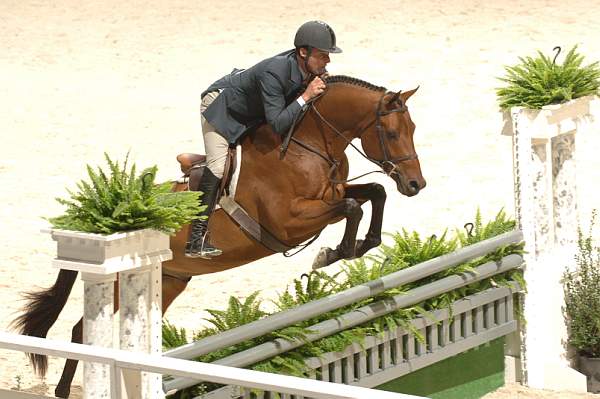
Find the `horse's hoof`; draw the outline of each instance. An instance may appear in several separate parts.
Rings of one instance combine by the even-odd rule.
[[[55,396],[58,398],[63,398],[65,399],[69,397],[70,395],[70,389],[66,389],[57,387],[55,390]]]
[[[331,249],[325,247],[320,249],[318,253],[313,262],[312,269],[314,270],[327,266],[327,257],[328,251]]]

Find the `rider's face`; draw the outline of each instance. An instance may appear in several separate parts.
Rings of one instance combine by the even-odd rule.
[[[326,66],[330,61],[329,54],[328,52],[313,48],[307,62],[308,66],[308,72],[309,72],[315,75],[321,75],[326,72]]]

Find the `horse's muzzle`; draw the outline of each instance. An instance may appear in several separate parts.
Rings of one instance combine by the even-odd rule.
[[[426,181],[422,178],[420,180],[414,179],[404,180],[398,175],[392,176],[396,182],[398,191],[404,195],[410,197],[417,195],[426,185]]]

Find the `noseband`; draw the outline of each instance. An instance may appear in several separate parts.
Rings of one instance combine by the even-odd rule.
[[[332,174],[339,165],[339,161],[334,160],[322,154],[317,150],[310,146],[292,137],[292,141],[298,144],[304,148],[316,154],[327,161],[331,165],[330,180],[336,183],[343,183],[351,181],[375,172],[384,173],[389,176],[395,174],[401,177],[397,170],[398,166],[397,163],[419,159],[416,153],[407,154],[397,158],[391,158],[387,147],[385,143],[385,131],[381,120],[383,116],[398,112],[403,113],[409,110],[404,103],[399,97],[399,93],[394,94],[400,103],[400,107],[389,110],[382,110],[383,106],[383,100],[386,94],[392,93],[388,92],[383,94],[379,100],[376,114],[376,118],[361,129],[358,135],[360,137],[374,122],[384,160],[378,160],[370,157],[358,148],[334,126],[321,115],[312,100],[309,105],[318,117],[335,133],[342,138],[360,154],[365,158],[374,163],[381,168],[381,171],[370,172],[354,178],[342,181],[334,181],[331,177]],[[314,99],[315,100],[321,96]]]

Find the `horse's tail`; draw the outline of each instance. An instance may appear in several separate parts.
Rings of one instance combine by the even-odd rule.
[[[77,277],[77,271],[74,271],[61,269],[55,283],[52,287],[41,291],[24,293],[23,295],[27,302],[24,308],[24,313],[15,319],[11,324],[12,327],[18,330],[20,334],[38,337],[45,338],[51,326],[54,324],[65,305],[69,295]],[[33,354],[27,354],[35,372],[40,376],[44,376],[47,370],[47,358],[45,355]]]

